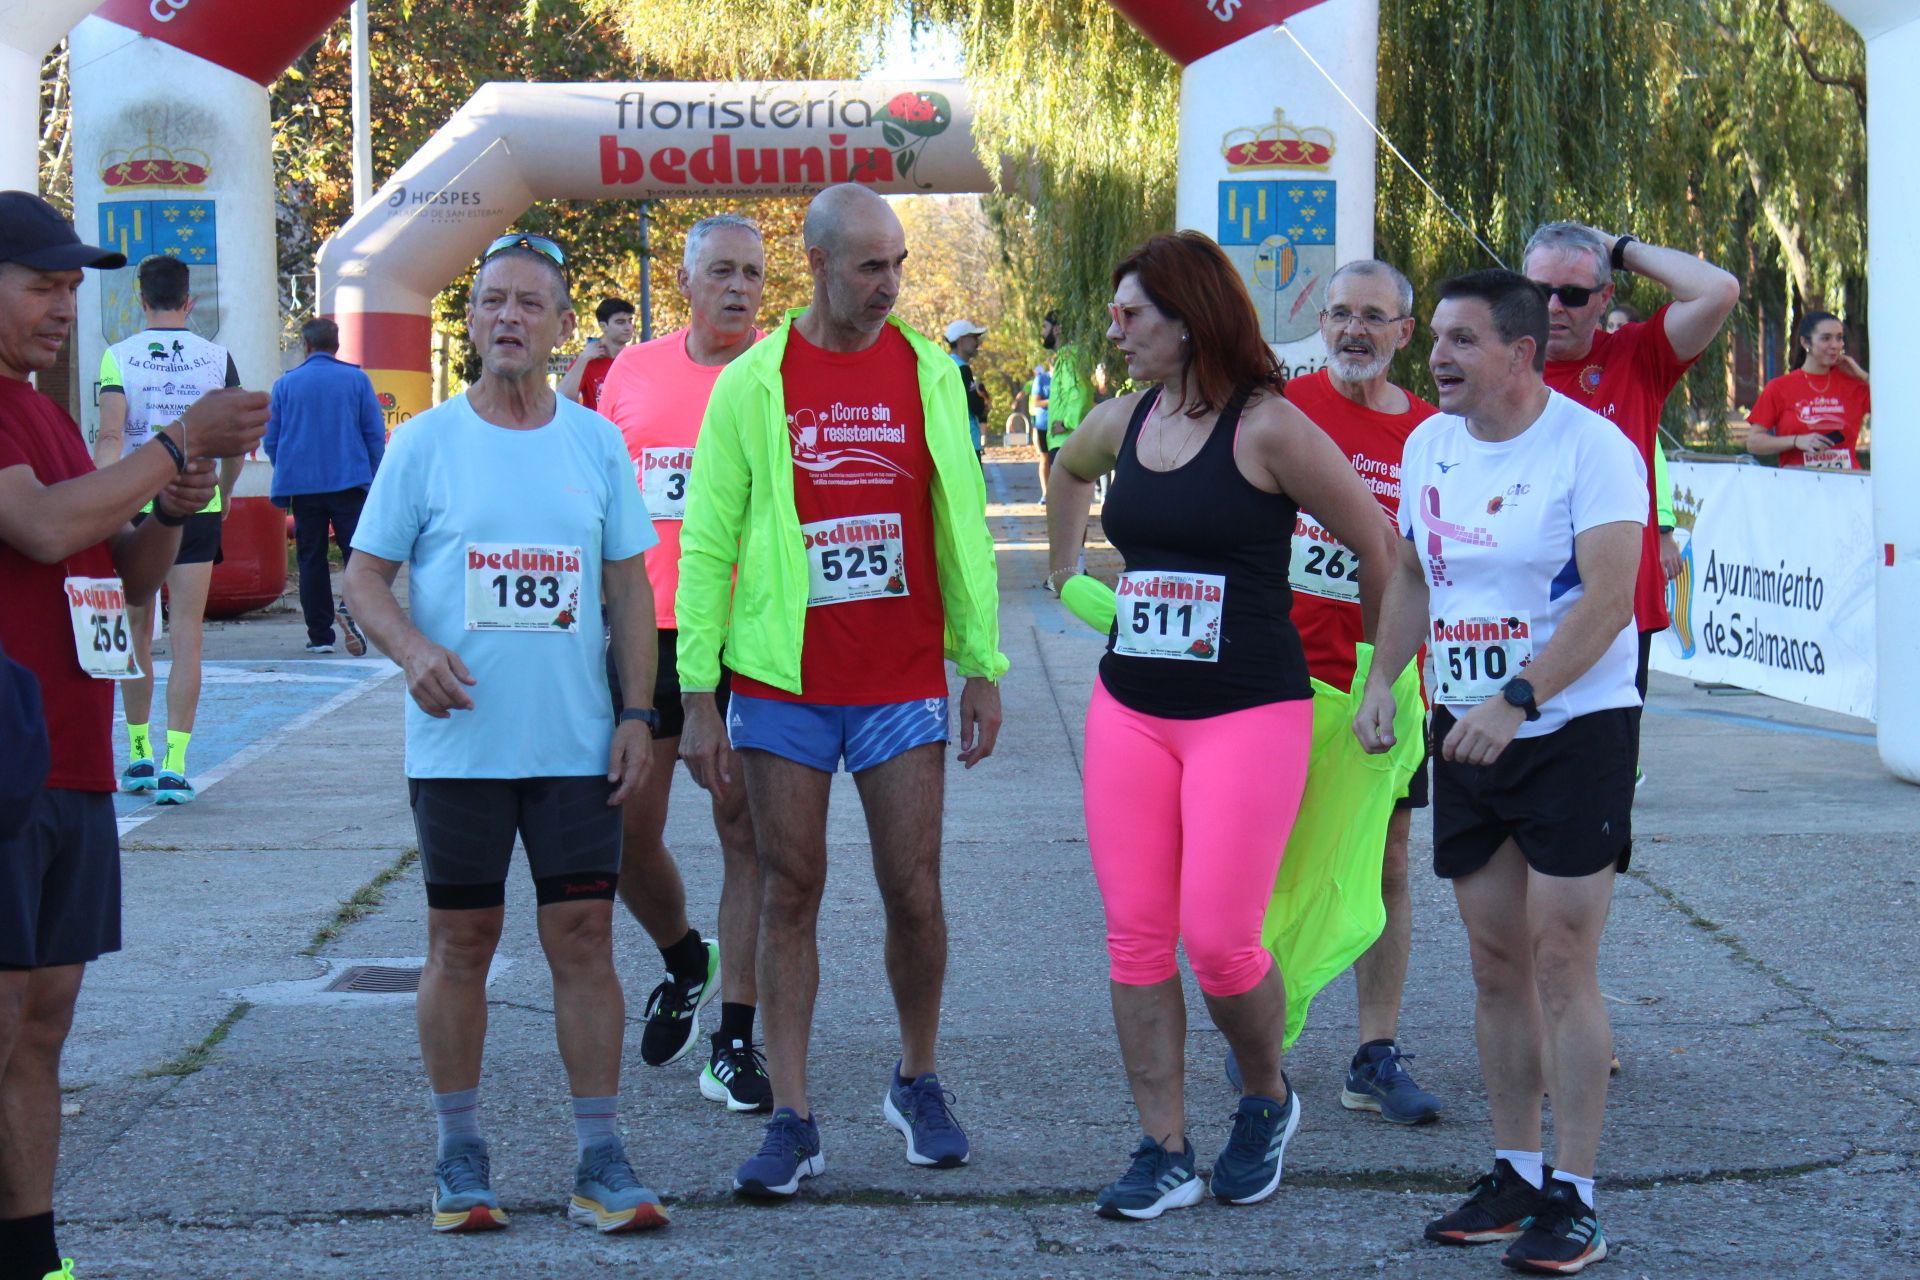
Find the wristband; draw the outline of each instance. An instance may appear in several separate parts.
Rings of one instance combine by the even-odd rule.
[[[187,467],[187,460],[180,446],[171,439],[164,430],[155,434],[154,439],[159,442],[170,456],[176,469],[176,475],[183,475]]]
[[[1623,234],[1617,238],[1612,247],[1610,254],[1610,261],[1612,269],[1616,272],[1626,270],[1624,263],[1624,253],[1627,245],[1631,243],[1639,243],[1638,238],[1630,234]]]
[[[176,528],[183,526],[186,521],[187,517],[171,517],[161,510],[156,500],[152,513],[154,520],[163,527]]]

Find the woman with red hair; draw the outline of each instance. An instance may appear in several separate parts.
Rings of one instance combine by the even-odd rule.
[[[1364,614],[1375,617],[1393,552],[1393,528],[1335,444],[1281,395],[1285,375],[1264,340],[1245,284],[1214,241],[1191,231],[1154,237],[1114,268],[1109,334],[1135,383],[1151,387],[1098,405],[1060,451],[1048,492],[1052,586],[1073,572],[1096,476],[1114,470],[1102,525],[1126,564],[1117,586],[1118,614],[1087,714],[1084,783],[1089,846],[1107,917],[1112,1002],[1123,1060],[1145,1132],[1126,1174],[1100,1192],[1097,1208],[1104,1217],[1145,1220],[1203,1197],[1184,1123],[1183,1090],[1186,1013],[1174,951],[1182,942],[1212,1016],[1237,1056],[1245,1089],[1230,1135],[1213,1168],[1212,1193],[1225,1203],[1253,1203],[1273,1194],[1301,1110],[1281,1067],[1286,992],[1260,931],[1305,779],[1312,726],[1311,691],[1300,641],[1289,620],[1288,558],[1298,513],[1306,509],[1358,555]]]

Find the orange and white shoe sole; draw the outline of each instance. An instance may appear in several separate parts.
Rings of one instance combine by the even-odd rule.
[[[432,1229],[439,1233],[471,1232],[497,1230],[508,1226],[508,1218],[505,1210],[495,1207],[475,1206],[470,1209],[456,1212],[434,1212]]]
[[[570,1200],[569,1219],[578,1224],[592,1227],[602,1234],[619,1234],[659,1229],[668,1225],[669,1218],[663,1206],[655,1204],[642,1204],[631,1210],[609,1212],[596,1202],[575,1196]]]

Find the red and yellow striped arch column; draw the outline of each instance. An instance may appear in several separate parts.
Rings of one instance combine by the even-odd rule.
[[[398,426],[433,406],[433,391],[431,369],[431,320],[427,315],[395,312],[356,312],[343,310],[332,316],[340,328],[340,359],[361,365],[371,379],[384,416],[389,436]]]

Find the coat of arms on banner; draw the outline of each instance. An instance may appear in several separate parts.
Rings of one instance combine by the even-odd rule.
[[[1240,271],[1260,316],[1264,340],[1277,346],[1313,336],[1326,283],[1336,265],[1336,182],[1330,179],[1235,179],[1220,181],[1217,241]],[[1240,173],[1259,171],[1326,171],[1335,153],[1335,135],[1324,128],[1295,129],[1277,109],[1271,125],[1232,131],[1223,138],[1222,153],[1230,171]]]
[[[189,267],[189,291],[197,300],[188,322],[190,330],[212,339],[219,331],[220,312],[217,285],[216,203],[209,198],[103,201],[99,207],[100,235],[98,243],[126,254],[128,267],[100,273],[102,294],[102,331],[107,343],[115,343],[146,327],[138,293],[138,263],[160,253],[182,259]]]
[[[1317,330],[1319,302],[1337,262],[1335,242],[1335,181],[1228,180],[1220,183],[1219,243],[1244,278],[1261,320],[1263,338],[1270,344],[1283,344],[1310,338]]]

